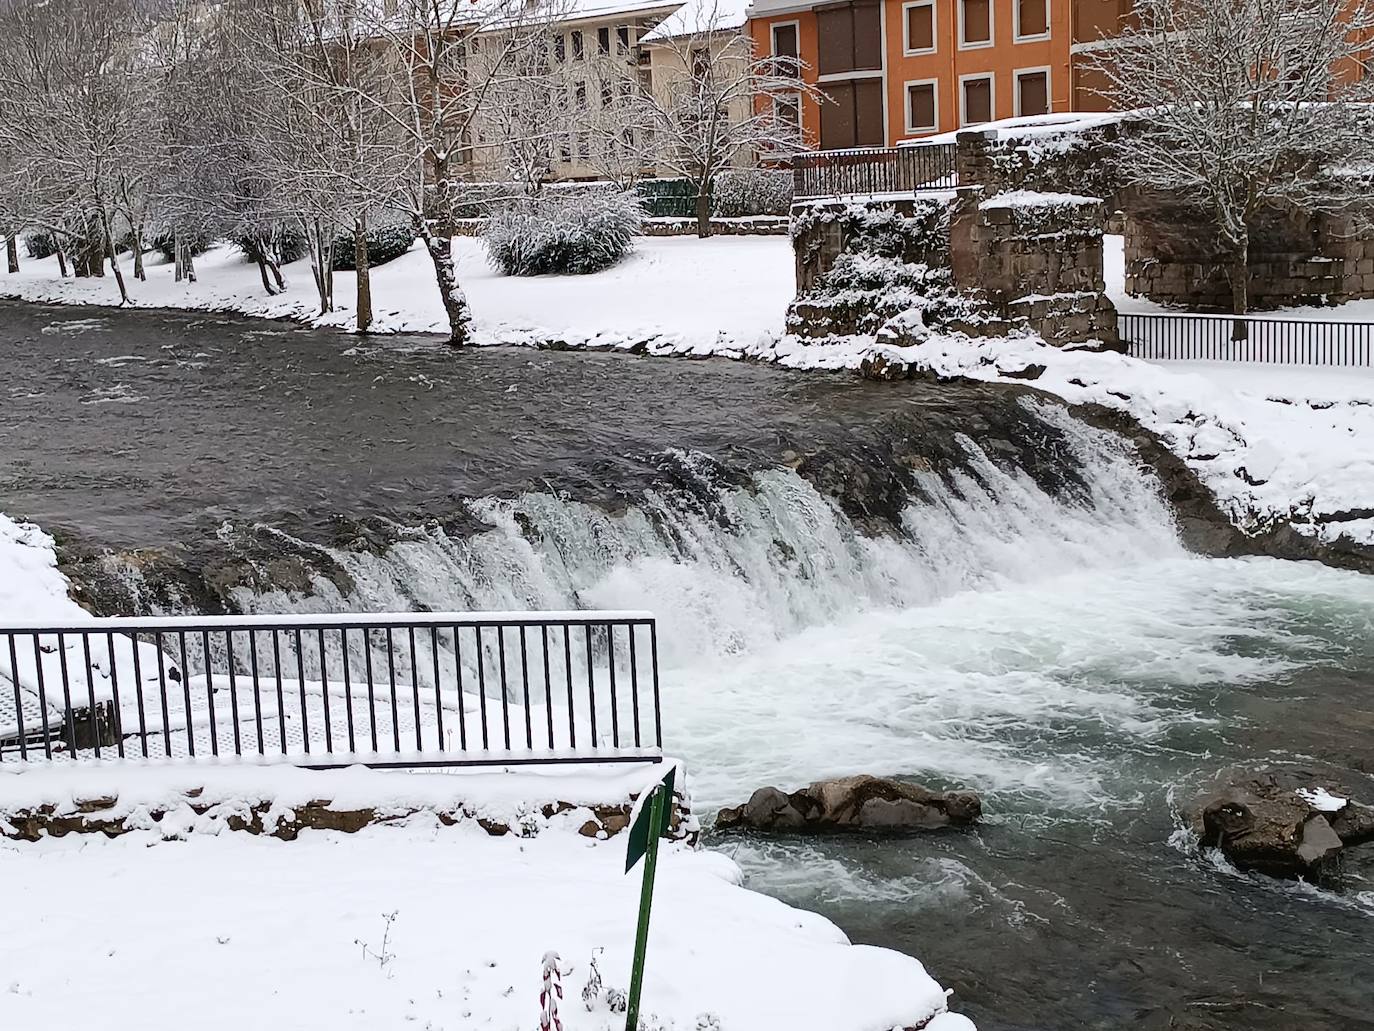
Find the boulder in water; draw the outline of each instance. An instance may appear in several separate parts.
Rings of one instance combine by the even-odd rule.
[[[1236,868],[1284,878],[1305,878],[1320,881],[1330,880],[1338,871],[1338,860],[1345,848],[1374,840],[1374,809],[1351,798],[1351,792],[1329,778],[1318,776],[1308,771],[1287,769],[1227,776],[1199,799],[1193,810],[1193,824],[1204,846],[1217,848]]]
[[[919,785],[863,775],[816,782],[789,795],[774,787],[759,788],[744,805],[720,810],[715,826],[719,829],[746,829],[774,831],[876,830],[890,832],[935,829],[973,824],[981,814],[981,799],[969,791],[934,792]]]

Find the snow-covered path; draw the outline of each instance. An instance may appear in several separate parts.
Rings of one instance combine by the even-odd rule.
[[[351,835],[311,831],[290,843],[233,832],[169,841],[142,831],[112,841],[79,835],[0,850],[0,909],[9,928],[0,978],[0,1010],[6,1026],[68,1031],[96,1026],[105,1031],[235,1031],[266,1026],[281,1031],[381,1031],[394,1028],[531,1031],[538,1026],[541,957],[550,949],[562,956],[564,1031],[604,1031],[625,1024],[601,993],[585,1006],[581,995],[595,955],[606,989],[627,988],[640,878],[623,874],[624,841],[595,842],[561,830],[534,837],[493,839],[473,827],[439,827],[420,816],[404,826],[377,827]],[[661,859],[644,996],[643,1027],[689,1031],[869,1031],[921,1024],[945,1007],[944,993],[915,960],[888,950],[851,945],[831,922],[738,886],[739,869],[722,855],[671,848]],[[970,1022],[948,1014],[929,1022],[929,1031],[970,1031]]]
[[[626,261],[603,272],[582,276],[506,277],[491,270],[481,240],[463,237],[453,240],[459,278],[474,311],[474,331],[479,343],[513,343],[557,339],[572,345],[626,346],[655,339],[679,349],[742,348],[782,333],[784,312],[795,291],[792,249],[787,236],[720,237],[710,239],[642,237]],[[352,326],[355,275],[340,271],[335,278],[336,312],[321,320],[316,316],[317,301],[307,261],[287,265],[288,291],[274,298],[265,295],[257,268],[230,245],[218,245],[197,260],[198,282],[175,283],[172,266],[151,255],[147,282],[130,281],[130,294],[139,306],[235,311],[250,315],[304,319],[324,325]],[[417,245],[408,254],[373,271],[373,300],[377,331],[448,332],[427,254]],[[118,304],[118,293],[112,276],[96,279],[61,279],[55,258],[23,261],[19,275],[0,275],[0,296],[71,303]]]

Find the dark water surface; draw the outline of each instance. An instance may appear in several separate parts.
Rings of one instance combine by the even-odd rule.
[[[925,409],[958,409],[960,393],[915,385],[897,392],[844,375],[802,375],[767,366],[725,361],[655,361],[614,354],[562,353],[505,347],[455,352],[431,337],[359,337],[242,317],[0,303],[0,352],[6,379],[0,390],[0,505],[55,530],[78,530],[111,547],[159,545],[228,519],[305,522],[359,510],[398,518],[441,511],[454,495],[506,494],[547,486],[612,494],[651,474],[650,457],[672,448],[702,451],[724,460],[773,463],[790,442],[803,448],[819,423],[834,435],[859,429],[918,400]]]

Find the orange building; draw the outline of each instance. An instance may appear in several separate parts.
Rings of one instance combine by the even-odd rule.
[[[839,3],[808,0],[753,0],[748,27],[758,54],[798,59],[803,80],[816,86],[830,99],[819,103],[803,97],[800,120],[810,142],[822,149],[888,145],[1002,118],[1076,110],[1100,110],[1102,106],[1079,56],[1086,47],[1113,33],[1132,7],[1130,0],[848,0]]]

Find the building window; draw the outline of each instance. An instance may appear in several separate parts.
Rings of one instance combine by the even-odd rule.
[[[604,108],[609,108],[613,106],[613,88],[611,82],[603,82],[601,89],[601,106]]]
[[[798,35],[799,27],[797,22],[774,23],[771,27],[771,53],[774,58],[772,73],[779,76],[798,76],[800,72],[799,65],[799,46]]]
[[[584,112],[587,110],[587,88],[585,83],[580,82],[575,85],[575,111]]]
[[[938,131],[939,126],[938,111],[938,80],[933,79],[915,82],[906,82],[905,87],[905,125],[908,134]]]
[[[619,26],[616,31],[617,35],[618,49],[620,53],[624,54],[629,52],[630,47],[629,26]]]
[[[574,31],[570,34],[572,58],[575,62],[584,58],[584,50],[583,33],[580,31]]]
[[[903,5],[904,25],[904,50],[907,55],[912,55],[933,53],[937,50],[935,0],[914,0]]]
[[[554,36],[554,53],[555,61],[559,63],[565,62],[566,58],[566,47],[565,38],[561,33]]]
[[[1019,70],[1015,74],[1015,116],[1041,115],[1050,113],[1051,107],[1050,86],[1050,70],[1046,68]]]
[[[1016,41],[1044,40],[1050,37],[1049,14],[1049,0],[1014,0],[1013,8],[1014,16],[1014,33]]]
[[[969,126],[988,122],[994,120],[994,78],[992,74],[981,74],[962,77],[960,81],[961,99],[961,126]]]
[[[774,115],[776,120],[796,132],[799,139],[801,123],[800,97],[796,95],[787,95],[773,97]]]
[[[958,0],[959,16],[959,31],[960,47],[965,49],[992,46],[994,42],[992,0]]]
[[[610,27],[602,27],[598,29],[598,50],[600,54],[605,55],[610,53]]]
[[[858,71],[882,71],[884,45],[881,7],[877,0],[855,0],[843,6],[817,8],[818,72],[819,76],[844,75]]]

